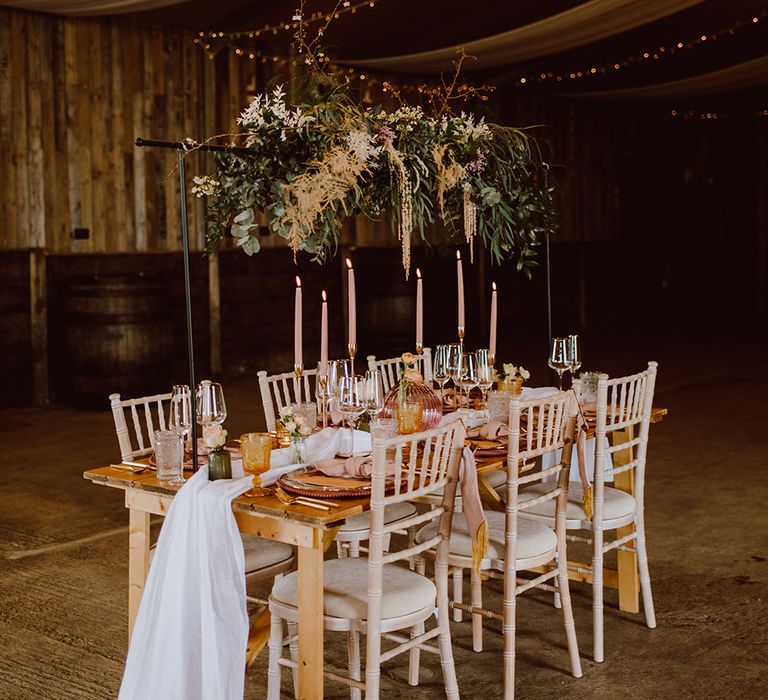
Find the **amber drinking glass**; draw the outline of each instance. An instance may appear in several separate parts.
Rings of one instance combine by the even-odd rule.
[[[257,496],[266,495],[270,491],[261,487],[262,474],[269,470],[272,446],[272,436],[268,433],[248,433],[241,436],[241,447],[244,473],[253,474],[253,487],[245,495]]]
[[[397,420],[398,432],[404,435],[419,432],[422,430],[423,405],[418,402],[406,402],[397,406]]]

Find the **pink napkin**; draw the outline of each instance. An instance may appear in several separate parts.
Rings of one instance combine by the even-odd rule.
[[[461,461],[459,474],[461,489],[462,506],[467,524],[473,541],[473,564],[478,571],[480,563],[484,557],[488,541],[487,524],[480,496],[478,483],[476,462],[472,450],[468,447],[464,447]],[[318,461],[314,465],[318,470],[327,476],[351,476],[361,478],[370,477],[372,469],[372,457],[351,457],[344,459],[334,459]],[[392,476],[395,472],[394,464],[387,464],[387,475]]]
[[[458,393],[454,389],[450,388],[443,391],[443,400],[446,407],[451,408],[456,408],[468,405],[466,397]]]
[[[505,437],[509,435],[509,430],[507,424],[497,420],[491,420],[486,424],[467,430],[467,437],[478,438],[482,438],[488,440],[494,440],[500,437]]]
[[[327,476],[351,476],[361,478],[370,478],[372,469],[372,459],[369,455],[364,457],[354,457],[322,460],[314,463],[314,466],[320,471]],[[392,464],[392,470],[388,469],[388,474],[394,473],[394,467]]]

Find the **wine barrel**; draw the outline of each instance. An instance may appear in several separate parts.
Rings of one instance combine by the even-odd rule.
[[[160,278],[136,274],[132,275],[100,275],[74,279],[67,287],[64,307],[66,328],[65,332],[69,394],[74,403],[87,407],[105,407],[109,393],[119,392],[125,397],[139,396],[168,390],[171,382],[171,367],[173,359],[173,326],[168,307],[168,287]]]

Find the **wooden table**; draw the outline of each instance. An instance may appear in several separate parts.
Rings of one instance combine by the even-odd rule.
[[[299,600],[298,642],[299,650],[298,682],[300,699],[310,700],[321,699],[323,694],[323,555],[344,520],[369,508],[369,499],[343,499],[342,506],[327,512],[303,506],[282,504],[275,496],[252,498],[241,496],[234,500],[232,506],[240,531],[296,546],[298,550]],[[149,568],[150,528],[150,514],[166,515],[178,488],[159,483],[153,471],[138,473],[107,467],[86,471],[83,476],[97,484],[125,490],[125,505],[129,510],[129,636],[136,618]]]

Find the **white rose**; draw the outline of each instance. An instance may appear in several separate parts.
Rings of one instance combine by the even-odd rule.
[[[295,421],[291,420],[290,420],[286,422],[285,421],[284,426],[289,433],[293,433],[296,429],[296,425]]]
[[[226,441],[227,431],[223,429],[221,425],[203,426],[203,441],[206,447],[210,449],[214,449],[225,446]]]
[[[503,370],[504,374],[509,376],[513,376],[516,374],[517,370],[515,366],[513,364],[509,363],[505,363],[503,366]]]
[[[519,373],[521,377],[525,380],[531,379],[530,378],[530,372],[521,366],[519,369]]]
[[[285,406],[281,408],[280,407],[279,414],[281,418],[285,418],[291,414],[292,408],[289,406]]]

